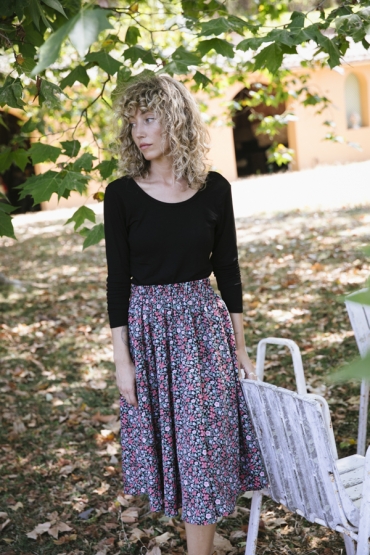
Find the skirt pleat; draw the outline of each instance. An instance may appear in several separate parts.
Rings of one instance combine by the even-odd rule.
[[[124,491],[132,495],[147,494],[152,511],[163,511],[168,516],[176,516],[182,507],[182,519],[193,524],[210,524],[233,512],[237,496],[243,491],[262,489],[267,483],[258,445],[240,385],[234,335],[230,315],[224,302],[213,290],[209,278],[200,280],[166,285],[132,286],[129,308],[128,326],[130,354],[135,365],[138,408],[131,407],[122,396],[120,402],[122,458]]]

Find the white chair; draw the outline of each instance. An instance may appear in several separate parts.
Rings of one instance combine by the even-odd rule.
[[[261,449],[269,483],[268,489],[253,493],[245,555],[255,555],[262,499],[265,495],[311,522],[315,522],[341,533],[344,539],[347,555],[370,555],[370,447],[366,456],[355,455],[338,460],[328,403],[319,395],[307,394],[299,349],[293,341],[275,338],[268,338],[261,341],[258,347],[256,370],[259,381],[242,379],[241,384]],[[262,382],[263,376],[265,350],[268,343],[288,346],[291,350],[298,389],[298,393]]]
[[[370,348],[370,306],[364,305],[351,301],[351,295],[349,295],[345,302],[351,325],[353,329],[356,341],[361,357],[365,357]],[[357,453],[361,455],[365,455],[366,446],[367,426],[369,395],[369,380],[364,379],[361,383],[360,395],[359,420],[357,448]]]

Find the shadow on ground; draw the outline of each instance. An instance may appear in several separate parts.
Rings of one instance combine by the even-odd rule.
[[[1,554],[96,555],[143,554],[158,544],[161,553],[185,553],[184,529],[181,519],[170,519],[159,513],[151,513],[145,499],[126,495],[122,491],[119,452],[118,398],[114,380],[110,331],[107,321],[105,299],[106,270],[103,244],[81,251],[82,239],[60,221],[49,223],[37,223],[17,228],[18,242],[4,237],[0,244],[1,272],[22,282],[22,287],[2,287],[0,297],[0,363],[2,480],[0,490],[4,502],[1,509]],[[309,389],[324,395],[330,404],[336,438],[341,456],[352,454],[356,448],[359,389],[356,384],[328,385],[327,374],[358,353],[341,296],[362,286],[369,273],[369,264],[359,249],[370,242],[370,217],[366,208],[348,210],[304,213],[299,211],[237,220],[238,241],[244,292],[244,316],[246,343],[253,358],[258,340],[269,335],[294,339],[301,349]],[[315,526],[266,500],[263,510],[257,553],[338,555],[344,547],[340,535]],[[218,532],[228,544],[219,539],[219,553],[243,554],[251,499],[240,496],[235,513],[219,522]],[[266,368],[266,380],[290,388],[294,388],[294,377],[288,351],[269,347]],[[26,536],[35,529],[34,538]]]

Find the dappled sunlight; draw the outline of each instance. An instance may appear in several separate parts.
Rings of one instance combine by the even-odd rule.
[[[122,492],[119,434],[119,397],[115,382],[111,335],[106,310],[106,263],[103,243],[82,251],[83,238],[61,222],[47,222],[49,232],[44,236],[46,222],[28,219],[18,240],[0,239],[0,255],[4,265],[0,270],[20,284],[0,290],[1,309],[4,317],[0,330],[0,353],[1,359],[0,392],[2,428],[3,489],[10,503],[22,502],[27,515],[21,523],[29,531],[56,509],[64,522],[69,519],[80,538],[85,538],[86,530],[94,530],[96,546],[108,529],[114,531],[123,525],[119,515],[124,515],[125,526],[149,529],[152,525],[165,534],[169,520],[158,513],[150,513],[145,498],[129,496]],[[343,302],[343,295],[359,288],[368,277],[370,265],[358,248],[370,242],[370,219],[365,209],[316,213],[297,212],[239,219],[237,225],[244,307],[244,328],[248,353],[254,359],[258,341],[267,335],[294,339],[300,347],[309,391],[326,396],[331,408],[336,438],[342,456],[355,453],[359,388],[352,384],[331,385],[327,379],[328,373],[356,354],[357,348]],[[297,530],[309,537],[306,549],[313,549],[313,537],[318,538],[316,552],[321,555],[328,544],[338,550],[343,548],[340,536],[320,529],[266,501],[261,516],[266,526],[260,533],[258,553],[262,554],[271,542],[276,545],[294,544]],[[289,349],[267,347],[265,380],[294,390],[294,375]],[[219,522],[219,530],[234,534],[246,530],[251,498],[240,496],[234,514]],[[215,277],[211,275],[211,284],[216,287]],[[177,527],[182,521],[174,519]]]

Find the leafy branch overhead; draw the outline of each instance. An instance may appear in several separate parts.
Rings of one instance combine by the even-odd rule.
[[[301,46],[309,43],[315,47],[313,55],[332,68],[339,65],[352,39],[369,49],[366,35],[370,22],[370,2],[347,1],[329,10],[313,9],[307,12],[289,11],[289,2],[272,3],[266,0],[249,10],[228,10],[228,3],[215,0],[185,0],[176,3],[153,0],[144,0],[130,5],[102,0],[93,5],[88,1],[54,0],[1,0],[0,44],[4,55],[4,71],[0,79],[0,108],[22,111],[24,123],[18,127],[18,139],[0,148],[0,173],[15,165],[24,171],[27,166],[36,166],[36,173],[19,186],[20,200],[30,194],[35,204],[49,200],[54,193],[60,198],[67,198],[73,192],[86,196],[88,182],[93,179],[99,184],[94,199],[103,200],[104,192],[101,182],[112,178],[118,164],[108,144],[112,141],[109,129],[110,112],[116,86],[123,86],[140,73],[169,73],[188,83],[194,91],[203,89],[210,94],[220,94],[229,81],[236,80],[247,84],[249,72],[262,71],[271,85],[260,91],[258,99],[261,103],[273,97],[277,103],[287,99],[286,82],[290,74],[284,67],[285,56],[295,54]],[[101,228],[81,226],[85,220],[92,222],[89,211],[76,211],[75,228],[86,236],[85,245],[100,241],[103,235]],[[12,208],[3,209],[4,202],[0,202],[0,235],[14,236],[11,220]],[[303,85],[295,94],[304,103],[326,106],[329,100],[309,92]],[[260,132],[266,128],[272,137],[282,125],[276,117],[260,125]],[[278,144],[269,156],[279,163],[288,163],[293,153],[279,152]],[[250,106],[257,100],[251,97]]]

